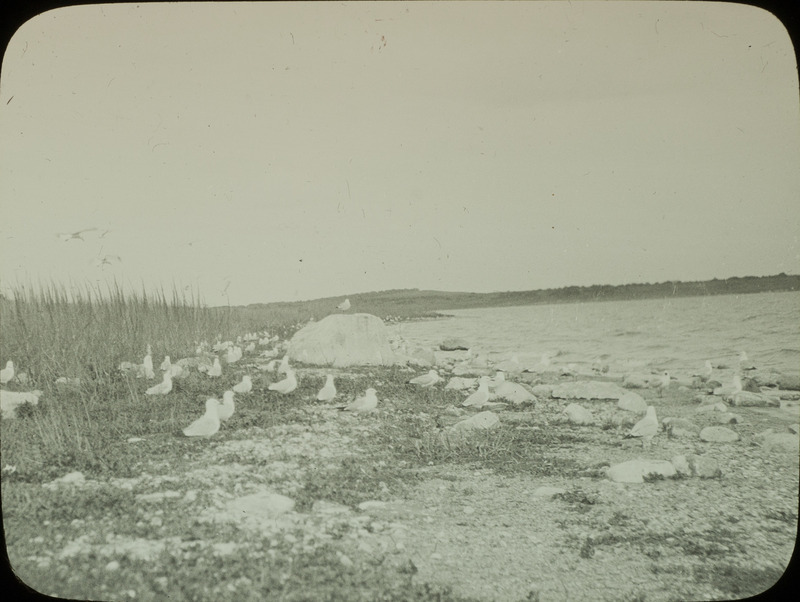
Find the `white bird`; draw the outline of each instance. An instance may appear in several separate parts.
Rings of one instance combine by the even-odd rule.
[[[260,365],[259,368],[262,372],[263,371],[271,372],[275,370],[278,364],[278,360],[277,359],[273,359],[268,362],[268,363],[264,365]]]
[[[659,396],[663,396],[663,390],[669,387],[671,378],[669,372],[665,371],[661,374],[648,380],[651,387],[658,389],[659,393]]]
[[[243,354],[241,347],[237,346],[234,346],[227,349],[225,358],[227,363],[231,364],[237,362],[242,358]]]
[[[626,437],[631,437],[642,438],[643,447],[649,444],[653,437],[657,434],[659,425],[654,406],[648,406],[647,408],[645,417],[635,424]]]
[[[207,375],[210,377],[217,377],[221,376],[222,372],[222,368],[220,363],[219,358],[215,358],[212,367],[207,370]]]
[[[416,377],[408,381],[411,384],[417,384],[425,388],[430,387],[438,383],[441,379],[439,375],[435,369],[431,369],[427,374]]]
[[[166,355],[164,359],[160,365],[160,370],[164,371],[168,370],[171,366],[171,362],[170,357],[169,355]]]
[[[12,360],[8,360],[5,367],[0,372],[0,384],[5,384],[14,378],[14,365]]]
[[[288,374],[289,370],[290,370],[288,354],[284,355],[277,370],[279,374],[280,373]]]
[[[345,301],[344,301],[338,305],[337,304],[337,309],[344,311],[346,311],[350,309],[351,305],[349,299],[345,299]]]
[[[234,391],[228,390],[223,393],[223,400],[218,407],[218,416],[221,421],[226,421],[233,415],[235,407],[234,404]]]
[[[286,376],[283,380],[270,384],[268,388],[270,390],[276,391],[283,394],[288,394],[296,389],[298,384],[296,379],[295,370],[289,369]]]
[[[171,372],[168,370],[164,372],[164,373],[162,382],[147,389],[146,392],[147,395],[165,395],[171,392],[173,385]]]
[[[741,376],[737,373],[735,373],[732,378],[731,385],[718,387],[713,390],[713,394],[721,396],[724,395],[732,395],[739,392],[743,391],[743,385],[741,380]]]
[[[337,392],[335,387],[333,375],[329,374],[328,373],[325,384],[322,388],[318,393],[316,397],[317,401],[331,401],[335,396]]]
[[[743,349],[739,354],[739,369],[745,371],[756,370],[756,366],[751,362],[749,360],[746,352]]]
[[[498,370],[495,375],[494,378],[489,381],[489,388],[496,388],[507,381],[505,379],[505,374],[502,370]]]
[[[462,404],[462,406],[481,407],[487,403],[489,399],[489,389],[488,391],[489,382],[488,377],[483,376],[479,380],[479,386],[477,391],[468,396]]]
[[[365,393],[365,395],[356,399],[348,405],[341,408],[340,409],[357,413],[368,413],[374,411],[377,407],[378,400],[376,394],[376,390],[373,388],[368,388]]]
[[[219,409],[220,405],[219,400],[210,397],[206,402],[206,409],[205,414],[183,430],[184,435],[190,437],[198,436],[207,437],[212,436],[218,432],[220,427]]]
[[[706,360],[702,371],[698,373],[693,373],[692,376],[699,377],[702,382],[705,382],[709,380],[713,372],[713,366],[710,360]]]
[[[252,389],[252,381],[250,375],[245,375],[242,377],[242,381],[233,387],[233,391],[237,393],[249,393]]]
[[[255,343],[251,342],[245,347],[244,351],[248,353],[250,353],[254,351],[256,347]]]

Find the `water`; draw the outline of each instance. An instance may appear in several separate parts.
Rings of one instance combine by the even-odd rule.
[[[544,353],[555,355],[554,362],[586,365],[599,357],[619,371],[638,366],[648,369],[666,369],[673,373],[699,371],[706,359],[733,367],[737,366],[739,350],[745,350],[751,362],[762,368],[789,374],[800,374],[800,292],[782,292],[741,295],[728,295],[587,303],[448,310],[455,317],[415,322],[398,323],[389,327],[391,334],[400,336],[410,343],[433,348],[446,338],[462,337],[496,361],[515,353],[522,360],[538,361]]]

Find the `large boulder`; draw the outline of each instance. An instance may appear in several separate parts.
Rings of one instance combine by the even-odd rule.
[[[388,338],[387,330],[382,320],[374,315],[360,313],[358,314],[332,314],[317,322],[312,322],[297,332],[291,339],[287,352],[291,360],[309,364],[339,367],[358,365],[389,365],[403,363],[401,358],[392,351]]]

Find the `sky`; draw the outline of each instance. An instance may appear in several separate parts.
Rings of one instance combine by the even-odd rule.
[[[194,291],[209,305],[290,301],[400,288],[482,292],[800,273],[800,108],[794,48],[781,21],[761,8],[731,3],[679,2],[188,3],[92,5],[61,8],[35,16],[16,31],[5,52],[0,73],[0,290],[41,282],[100,284],[115,280],[124,287]]]

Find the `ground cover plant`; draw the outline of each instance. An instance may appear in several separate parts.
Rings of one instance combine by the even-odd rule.
[[[767,454],[756,442],[755,426],[741,425],[742,442],[711,447],[660,434],[652,450],[630,447],[608,401],[594,408],[601,417],[596,426],[575,426],[563,417],[563,402],[542,396],[534,402],[499,410],[499,427],[460,436],[451,425],[473,413],[459,406],[465,395],[441,385],[423,390],[407,381],[425,370],[405,367],[356,367],[335,371],[338,396],[331,404],[314,401],[329,369],[298,365],[299,388],[285,396],[268,389],[280,377],[262,357],[303,325],[283,315],[207,308],[175,294],[126,295],[85,289],[76,297],[60,288],[21,291],[1,304],[0,360],[13,357],[29,380],[9,382],[8,390],[42,389],[39,405],[18,407],[17,418],[0,422],[3,521],[8,553],[18,577],[41,592],[80,599],[323,600],[625,600],[723,599],[762,592],[782,574],[796,533],[797,468],[792,458]],[[192,369],[165,397],[144,394],[154,382],[118,370],[121,361],[139,362],[150,344],[156,367],[163,356],[194,357],[198,346],[266,332],[278,339],[244,355],[215,379]],[[604,477],[607,466],[634,456],[665,458],[688,451],[713,456],[726,470],[717,478],[649,478],[639,486],[613,483]],[[219,397],[245,374],[252,375],[253,392],[236,396],[235,415],[210,439],[183,438],[180,430],[197,417],[207,396]],[[646,398],[674,416],[696,416],[692,393],[674,388],[664,392],[642,391]],[[370,387],[378,389],[380,404],[375,414],[353,415],[336,409]],[[260,516],[261,507],[292,502],[291,511]],[[775,416],[753,414],[750,424],[783,425]],[[539,375],[528,383],[555,384],[566,377]],[[79,386],[56,385],[58,377],[80,378]],[[58,480],[79,471],[71,483]]]

